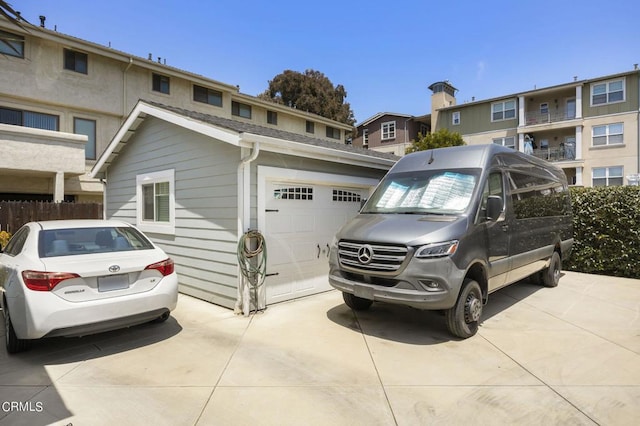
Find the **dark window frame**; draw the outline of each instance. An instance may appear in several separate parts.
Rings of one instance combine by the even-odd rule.
[[[88,54],[83,52],[65,48],[63,55],[63,66],[65,70],[73,71],[79,73],[83,74],[88,75]]]
[[[170,77],[160,74],[156,73],[152,73],[152,90],[161,93],[169,95],[170,93]]]
[[[252,109],[251,105],[235,101],[232,101],[232,115],[248,119],[252,119]]]
[[[267,110],[267,122],[268,124],[277,125],[278,123],[278,117],[277,112],[269,110]]]
[[[74,129],[74,134],[82,134],[87,136],[88,138],[87,144],[85,146],[85,159],[90,160],[96,160],[97,156],[97,121],[80,117],[74,117],[73,121]],[[85,133],[78,133],[77,125],[79,120],[90,123],[93,123],[93,136]],[[86,148],[93,148],[92,151]]]
[[[219,107],[223,107],[223,93],[220,91],[212,89],[197,85],[193,85],[193,99],[194,101],[203,103]]]
[[[2,30],[0,30],[0,54],[4,54],[15,57],[24,59],[25,45],[25,40],[24,36],[16,34]]]
[[[307,120],[306,123],[306,132],[312,134],[316,133],[315,132],[315,124],[313,121]]]

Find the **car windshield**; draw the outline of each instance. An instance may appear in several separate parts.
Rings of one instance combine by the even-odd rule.
[[[44,230],[39,233],[39,254],[41,258],[63,256],[140,250],[153,249],[151,242],[134,228],[126,227],[98,227],[94,228],[76,228]]]
[[[479,170],[465,170],[445,170],[407,172],[390,174],[385,177],[372,196],[362,209],[361,213],[435,214],[458,214],[464,212],[468,207],[479,176]]]

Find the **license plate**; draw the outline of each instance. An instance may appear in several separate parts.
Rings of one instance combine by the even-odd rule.
[[[104,292],[116,290],[125,289],[129,287],[129,282],[127,274],[118,274],[120,275],[115,275],[100,277],[98,277],[98,292]]]
[[[357,285],[355,286],[354,287],[354,295],[357,297],[373,300],[373,288],[367,286]]]

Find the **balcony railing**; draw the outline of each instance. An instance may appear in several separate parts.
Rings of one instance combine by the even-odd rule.
[[[562,161],[570,161],[576,159],[575,147],[568,145],[563,145],[563,146],[543,148],[534,149],[531,154],[537,157],[551,162]]]
[[[525,113],[525,117],[526,125],[532,125],[556,122],[564,121],[569,120],[576,118],[576,113],[574,109],[560,108],[552,112],[550,111],[547,113],[542,113],[535,111]]]

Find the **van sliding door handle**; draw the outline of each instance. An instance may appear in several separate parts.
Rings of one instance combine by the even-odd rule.
[[[317,252],[317,257],[319,260],[321,252],[321,248],[319,244],[317,244],[318,254]]]

